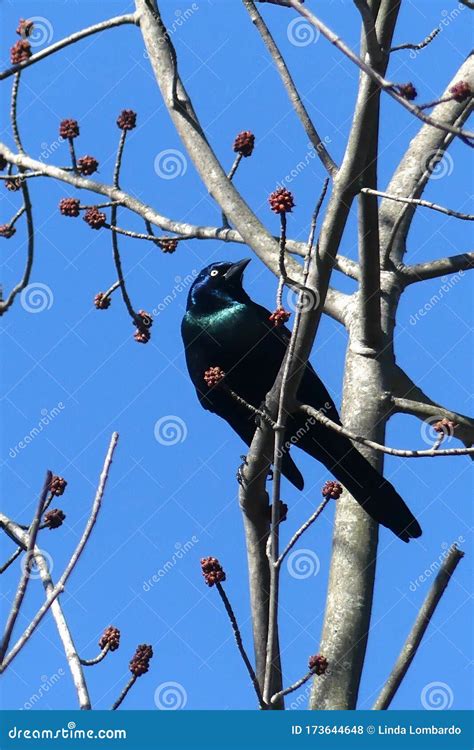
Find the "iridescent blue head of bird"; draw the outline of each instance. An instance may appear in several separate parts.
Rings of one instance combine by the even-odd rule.
[[[187,311],[193,307],[205,308],[210,311],[232,304],[246,302],[249,298],[242,286],[243,273],[251,259],[247,258],[234,263],[225,261],[214,263],[204,268],[197,276],[189,292],[187,306]]]

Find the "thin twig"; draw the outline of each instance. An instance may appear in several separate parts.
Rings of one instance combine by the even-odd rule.
[[[30,578],[31,567],[33,563],[36,540],[40,527],[40,523],[44,507],[48,494],[52,476],[51,472],[47,471],[45,479],[37,506],[36,511],[29,529],[28,536],[28,543],[26,549],[25,561],[15,597],[6,623],[4,633],[0,647],[0,661],[1,663],[8,648],[14,627],[19,614]]]
[[[27,231],[27,252],[25,266],[21,280],[13,287],[5,301],[2,300],[0,294],[0,316],[4,314],[10,307],[13,303],[17,295],[28,285],[33,265],[34,255],[34,231],[32,207],[28,185],[26,180],[21,179],[20,184],[23,198],[23,205],[21,211],[26,213]],[[20,78],[20,73],[16,73],[12,88],[10,116],[14,138],[21,158],[24,154],[17,119],[17,103]],[[21,178],[24,168],[20,164],[18,167]]]
[[[428,46],[441,31],[441,26],[437,26],[423,41],[417,44],[410,43],[406,43],[389,48],[389,53],[393,52],[407,49],[414,50],[420,50]]]
[[[129,681],[122,691],[118,698],[112,706],[111,710],[116,710],[121,704],[125,698],[128,693],[135,683],[137,679],[137,675],[133,674]]]
[[[94,528],[101,506],[115,449],[119,438],[118,433],[113,432],[104,463],[90,515],[82,535],[63,573],[57,583],[53,584],[48,572],[49,581],[45,587],[49,596],[39,609],[22,635],[7,655],[0,667],[0,672],[4,671],[26,643],[33,633],[50,607],[55,603],[59,605],[56,601],[59,594],[63,592],[67,581],[74,569]],[[40,557],[44,560],[40,551],[36,548],[34,552],[35,561]],[[75,649],[73,654],[69,652],[68,659],[72,657],[80,661]]]
[[[406,197],[392,194],[366,187],[363,187],[360,192],[377,196],[387,199],[406,204],[423,206],[450,216],[465,220],[474,220],[474,214],[467,214],[456,211],[426,200],[410,197]]]
[[[439,121],[425,114],[416,106],[399,94],[394,83],[388,81],[355,53],[334,32],[297,0],[288,0],[289,4],[302,16],[306,18],[321,34],[364,72],[373,81],[384,91],[417,118],[430,125],[445,132],[451,133],[460,137],[469,146],[473,146],[474,133],[460,129],[445,121]]]
[[[80,663],[84,666],[93,666],[101,662],[106,656],[110,649],[110,645],[108,642],[105,647],[101,651],[98,656],[92,659],[84,659],[80,658]]]
[[[3,574],[9,567],[18,557],[21,553],[23,548],[19,546],[12,554],[8,560],[0,567],[0,574]]]
[[[267,26],[252,0],[244,0],[244,5],[249,14],[272,58],[286,90],[291,103],[304,128],[307,135],[316,151],[318,157],[329,174],[333,176],[337,173],[338,167],[328,152],[326,147],[315,127],[302,100],[284,59]]]
[[[276,567],[280,567],[285,558],[303,534],[314,522],[321,514],[331,498],[329,497],[325,497],[322,502],[316,510],[296,532],[293,536],[288,544],[275,563]]]
[[[415,656],[430,622],[439,603],[458,564],[464,556],[464,552],[452,545],[438,572],[436,577],[422,605],[411,630],[403,646],[399,656],[388,679],[373,706],[373,710],[386,710],[390,705]]]
[[[290,686],[279,692],[273,695],[270,702],[273,704],[282,699],[287,695],[297,690],[309,680],[316,673],[312,670],[305,675]]]
[[[222,600],[232,626],[236,642],[239,652],[246,667],[257,697],[261,709],[266,708],[255,672],[245,650],[235,614],[221,582],[216,582],[216,587]]]
[[[138,13],[133,13],[114,17],[84,29],[60,40],[33,55],[27,60],[4,71],[0,72],[0,80],[7,78],[70,45],[88,36],[125,24],[137,24],[139,20]]]
[[[406,266],[403,265],[396,269],[400,273],[405,286],[414,283],[443,276],[449,273],[456,273],[466,271],[474,268],[474,252],[471,252],[449,257],[438,259],[424,263],[410,265]]]
[[[386,454],[406,458],[437,457],[464,455],[474,454],[474,447],[470,447],[454,449],[436,450],[432,448],[427,450],[413,450],[392,448],[360,436],[350,431],[326,417],[323,413],[308,405],[302,405],[298,408],[300,412],[316,419],[324,425],[334,431],[344,435],[354,442],[362,444],[375,450]]]

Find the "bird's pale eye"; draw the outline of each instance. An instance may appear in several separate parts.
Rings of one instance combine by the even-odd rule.
[[[217,276],[219,272],[219,271],[215,269],[210,272],[210,276],[213,277]]]

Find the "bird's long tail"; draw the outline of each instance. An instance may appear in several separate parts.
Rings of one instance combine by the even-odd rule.
[[[306,433],[298,443],[298,446],[323,463],[330,472],[345,488],[373,519],[390,529],[401,539],[406,542],[421,535],[422,531],[418,522],[402,498],[395,489],[365,458],[354,446],[349,439],[324,427],[315,435],[313,431]]]

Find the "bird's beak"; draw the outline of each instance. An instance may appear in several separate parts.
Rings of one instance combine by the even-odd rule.
[[[225,274],[224,277],[226,281],[235,279],[240,280],[246,267],[250,261],[250,258],[246,258],[235,263],[231,266]]]

